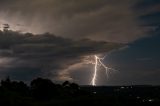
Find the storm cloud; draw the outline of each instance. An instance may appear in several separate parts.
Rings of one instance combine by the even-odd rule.
[[[140,9],[144,11],[136,10],[143,0],[123,0],[119,1],[115,0],[61,0],[0,0],[0,19],[1,23],[9,23],[12,29],[27,32],[37,33],[41,33],[48,32],[53,33],[58,36],[68,37],[74,39],[84,38],[88,38],[94,40],[103,40],[111,42],[121,42],[126,43],[134,41],[140,38],[148,36],[148,32],[155,30],[155,26],[151,26],[143,25],[138,18],[141,16],[154,12],[156,5],[150,7],[146,9]]]
[[[10,30],[6,32],[0,31],[0,78],[7,76],[11,76],[11,78],[19,80],[24,80],[26,81],[38,76],[50,78],[55,81],[71,80],[76,81],[81,84],[89,84],[92,76],[93,65],[87,64],[88,60],[93,60],[93,54],[102,55],[115,49],[122,52],[133,48],[131,45],[141,39],[154,36],[153,35],[159,28],[159,1],[155,0],[84,0],[0,0],[0,29],[3,30],[3,24],[9,24]],[[116,76],[116,85],[127,80],[137,78],[137,74],[139,69],[135,70],[133,65],[132,72],[127,71],[130,70],[129,62],[124,59],[133,60],[133,54],[140,49],[136,50],[132,51],[129,59],[125,57],[127,53],[124,53],[125,56],[116,57],[121,60],[116,67],[124,67],[118,69],[125,70],[128,74],[121,72],[123,74]],[[105,79],[104,83],[98,78],[99,83],[106,84],[106,79],[103,71],[100,78]],[[122,43],[127,45],[118,50]],[[107,84],[112,84],[115,79],[111,78],[111,82]],[[142,76],[146,69],[143,69],[143,72],[138,75]],[[141,60],[145,59],[142,55]],[[159,44],[157,44],[151,48],[153,48]],[[124,66],[120,64],[124,62]],[[114,63],[112,65],[107,62],[111,67]],[[141,78],[145,80],[147,78]],[[145,54],[146,52],[141,51]],[[129,67],[127,70],[126,67]]]
[[[1,77],[3,77],[9,75],[15,79],[24,80],[30,80],[35,77],[41,76],[42,77],[48,77],[55,81],[74,80],[70,75],[70,74],[69,70],[75,67],[76,65],[85,63],[84,60],[87,56],[91,56],[97,54],[104,54],[109,51],[118,47],[119,47],[119,44],[109,43],[101,41],[95,41],[87,39],[76,40],[72,40],[67,38],[58,37],[54,35],[48,33],[39,35],[34,35],[30,33],[26,33],[24,34],[16,32],[10,31],[6,32],[0,32],[0,71]]]

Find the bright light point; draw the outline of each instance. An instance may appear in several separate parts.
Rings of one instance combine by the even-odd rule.
[[[152,99],[147,100],[150,102],[151,102],[155,101]]]
[[[96,80],[97,76],[98,66],[99,66],[103,67],[106,71],[107,78],[108,78],[109,70],[116,71],[116,70],[108,67],[104,64],[103,64],[102,60],[106,57],[102,58],[101,58],[96,55],[94,55],[95,61],[96,62],[92,62],[90,63],[94,64],[94,72],[91,83],[92,86],[96,86]]]

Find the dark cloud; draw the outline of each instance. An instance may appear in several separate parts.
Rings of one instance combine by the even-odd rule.
[[[31,32],[34,33],[40,33],[49,32],[54,33],[59,36],[63,36],[68,37],[73,39],[86,38],[97,40],[101,40],[117,42],[131,42],[147,35],[148,32],[153,29],[154,26],[150,27],[146,26],[142,26],[137,18],[145,14],[149,14],[154,7],[149,7],[142,12],[138,12],[141,10],[136,10],[138,7],[135,10],[136,5],[140,5],[139,2],[142,4],[140,0],[123,0],[119,1],[115,0],[69,0],[14,0],[2,0],[0,3],[0,13],[1,17],[0,19],[1,23],[8,23],[11,25],[12,29]],[[21,24],[24,26],[17,26],[17,24]]]
[[[158,30],[159,26],[159,2],[156,0],[119,0],[121,1],[113,0],[0,0],[0,19],[1,29],[3,28],[3,24],[9,24],[12,30],[17,30],[23,32],[29,32],[31,33],[22,34],[15,32],[10,31],[6,33],[0,31],[0,73],[1,77],[7,75],[16,76],[13,78],[22,79],[25,73],[26,75],[25,79],[29,79],[38,76],[49,77],[54,80],[75,80],[80,83],[84,84],[84,80],[89,80],[88,75],[92,73],[88,70],[93,70],[89,64],[85,65],[84,60],[95,54],[104,54],[114,48],[117,48],[119,45],[112,43],[106,43],[111,42],[130,43],[138,39],[152,35],[151,32]],[[130,74],[137,75],[138,71],[131,73],[129,71],[123,73],[117,77],[117,83],[122,82],[127,79],[132,79],[133,76]],[[122,51],[126,49],[130,48],[130,46],[125,46],[117,51]],[[125,66],[124,64],[122,70],[129,70],[124,68],[129,64],[124,62]],[[47,32],[53,33],[56,35],[50,34],[40,34]],[[131,54],[130,58],[127,57],[128,60],[133,59]],[[132,53],[139,50],[133,50]],[[122,58],[125,60],[125,56]],[[118,64],[123,63],[123,61]],[[143,58],[148,56],[144,56]]]
[[[56,36],[48,33],[39,35],[35,35],[27,33],[25,34],[18,33],[18,32],[9,31],[7,32],[0,32],[0,64],[1,69],[0,70],[1,75],[11,75],[11,77],[19,79],[22,78],[22,79],[33,78],[37,76],[48,77],[55,80],[73,80],[69,74],[71,73],[69,72],[66,75],[66,70],[70,71],[68,69],[74,65],[83,63],[83,59],[88,56],[96,54],[103,54],[109,51],[118,47],[119,45],[117,44],[104,42],[102,41],[95,41],[87,39],[77,40],[73,40]],[[21,76],[25,76],[24,78]]]

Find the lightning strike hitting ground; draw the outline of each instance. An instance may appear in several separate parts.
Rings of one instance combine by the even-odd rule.
[[[97,70],[98,62],[98,58],[99,57],[95,56],[95,66],[94,71],[95,69],[94,74],[92,81],[92,84],[93,86],[96,85],[95,80],[96,82]]]
[[[95,63],[92,64],[96,65],[94,67],[94,72],[93,77],[91,82],[92,86],[96,86],[96,80],[97,76],[98,66],[102,66],[106,71],[107,78],[108,78],[108,74],[109,70],[116,71],[116,70],[108,67],[104,64],[103,64],[102,60],[105,58],[100,58],[96,55],[94,57],[95,59]]]

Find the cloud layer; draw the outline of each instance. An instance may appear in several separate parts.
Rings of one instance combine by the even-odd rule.
[[[55,35],[72,38],[72,39],[87,38],[95,40],[102,40],[116,42],[131,42],[146,36],[149,31],[153,30],[153,27],[143,26],[141,22],[137,19],[141,16],[149,13],[153,11],[155,7],[150,7],[149,9],[145,9],[145,11],[139,12],[141,10],[135,10],[139,7],[135,7],[138,3],[144,1],[134,0],[122,0],[120,1],[114,0],[66,0],[13,0],[0,0],[0,13],[1,17],[0,19],[1,23],[7,23],[11,24],[12,28],[16,30],[26,31],[34,33],[39,33],[50,32],[55,34]]]
[[[31,79],[38,76],[48,77],[54,80],[77,80],[81,79],[82,84],[90,84],[85,80],[89,80],[91,76],[91,71],[93,66],[87,65],[84,64],[86,59],[92,59],[91,55],[98,54],[104,54],[109,51],[120,46],[113,43],[108,43],[106,42],[126,43],[130,43],[141,38],[149,36],[152,32],[156,31],[159,25],[159,21],[155,17],[159,16],[159,3],[155,0],[85,0],[0,0],[0,22],[1,26],[0,29],[3,29],[3,24],[9,24],[12,30],[18,30],[24,32],[31,32],[22,34],[15,32],[11,31],[7,32],[0,32],[0,76],[1,78],[7,75],[9,75],[16,79],[30,80]],[[123,80],[129,79],[123,77],[126,75],[122,75]],[[47,32],[51,33],[53,34],[40,34]],[[126,45],[122,50],[130,47]],[[135,74],[136,76],[136,72],[132,74]],[[130,71],[129,74],[131,75]]]
[[[79,64],[83,64],[83,60],[88,56],[90,56],[96,54],[102,54],[107,52],[118,47],[119,45],[117,44],[97,41],[93,41],[88,39],[77,40],[73,40],[66,38],[58,37],[54,35],[48,33],[39,35],[34,35],[29,33],[23,34],[22,34],[15,32],[9,31],[7,32],[0,32],[0,71],[1,77],[9,75],[14,78],[17,79],[30,80],[30,78],[38,77],[39,76],[46,77],[50,77],[51,79],[59,81],[60,80],[74,80],[70,75],[70,74],[69,70],[79,66]],[[26,77],[21,77],[24,76]]]

